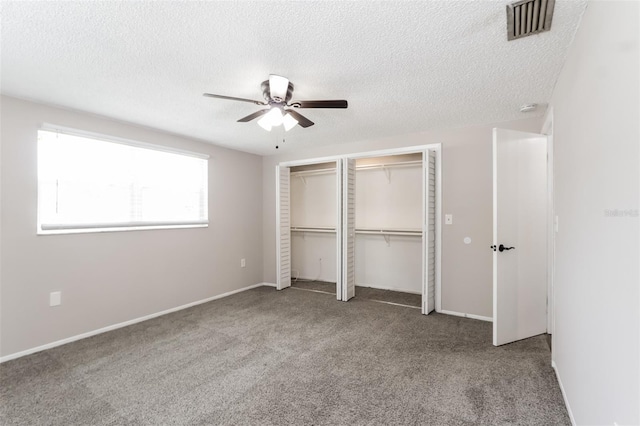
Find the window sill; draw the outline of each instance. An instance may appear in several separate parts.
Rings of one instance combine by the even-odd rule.
[[[50,229],[44,230],[38,227],[37,236],[74,234],[95,233],[115,232],[138,231],[156,230],[179,229],[202,228],[208,228],[208,224],[173,224],[169,225],[155,225],[133,226],[114,226],[92,227],[61,229]]]

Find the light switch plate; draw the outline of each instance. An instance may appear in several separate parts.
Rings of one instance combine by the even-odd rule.
[[[445,214],[445,224],[450,225],[453,223],[453,215],[451,214]]]

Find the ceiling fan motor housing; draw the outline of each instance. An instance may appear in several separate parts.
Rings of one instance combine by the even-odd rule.
[[[282,99],[278,97],[271,98],[270,91],[270,87],[269,80],[262,81],[261,87],[263,94],[264,99],[269,103],[276,103],[278,104],[287,103],[291,100],[294,87],[290,81],[288,84],[286,98]]]

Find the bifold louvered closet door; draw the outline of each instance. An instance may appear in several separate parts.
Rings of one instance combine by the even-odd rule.
[[[277,177],[276,198],[277,236],[276,235],[277,254],[277,289],[280,290],[291,286],[291,243],[290,228],[291,224],[290,219],[290,167],[276,166]]]
[[[343,159],[342,195],[343,200],[342,209],[342,253],[343,257],[342,282],[343,295],[342,300],[347,301],[355,296],[355,286],[356,282],[355,277],[355,159]]]
[[[422,302],[422,313],[427,314],[435,310],[436,254],[436,172],[436,155],[434,151],[426,150],[423,156],[423,169],[424,183],[426,190],[424,193],[424,211],[423,242],[423,279]]]

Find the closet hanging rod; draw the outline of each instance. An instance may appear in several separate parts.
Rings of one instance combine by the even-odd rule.
[[[355,232],[358,234],[383,235],[413,236],[422,236],[422,230],[404,230],[396,229],[398,230],[386,229],[380,229],[360,228],[356,228]]]
[[[299,176],[303,175],[307,176],[312,175],[317,175],[335,173],[336,169],[335,166],[334,168],[320,169],[311,170],[293,171],[290,174],[293,176]]]
[[[291,232],[305,232],[326,233],[335,233],[336,229],[332,227],[292,227],[290,228]]]
[[[422,165],[422,160],[416,160],[412,161],[407,161],[392,163],[384,164],[371,164],[356,166],[356,170],[361,170],[381,168],[402,167],[408,167],[418,165]]]

